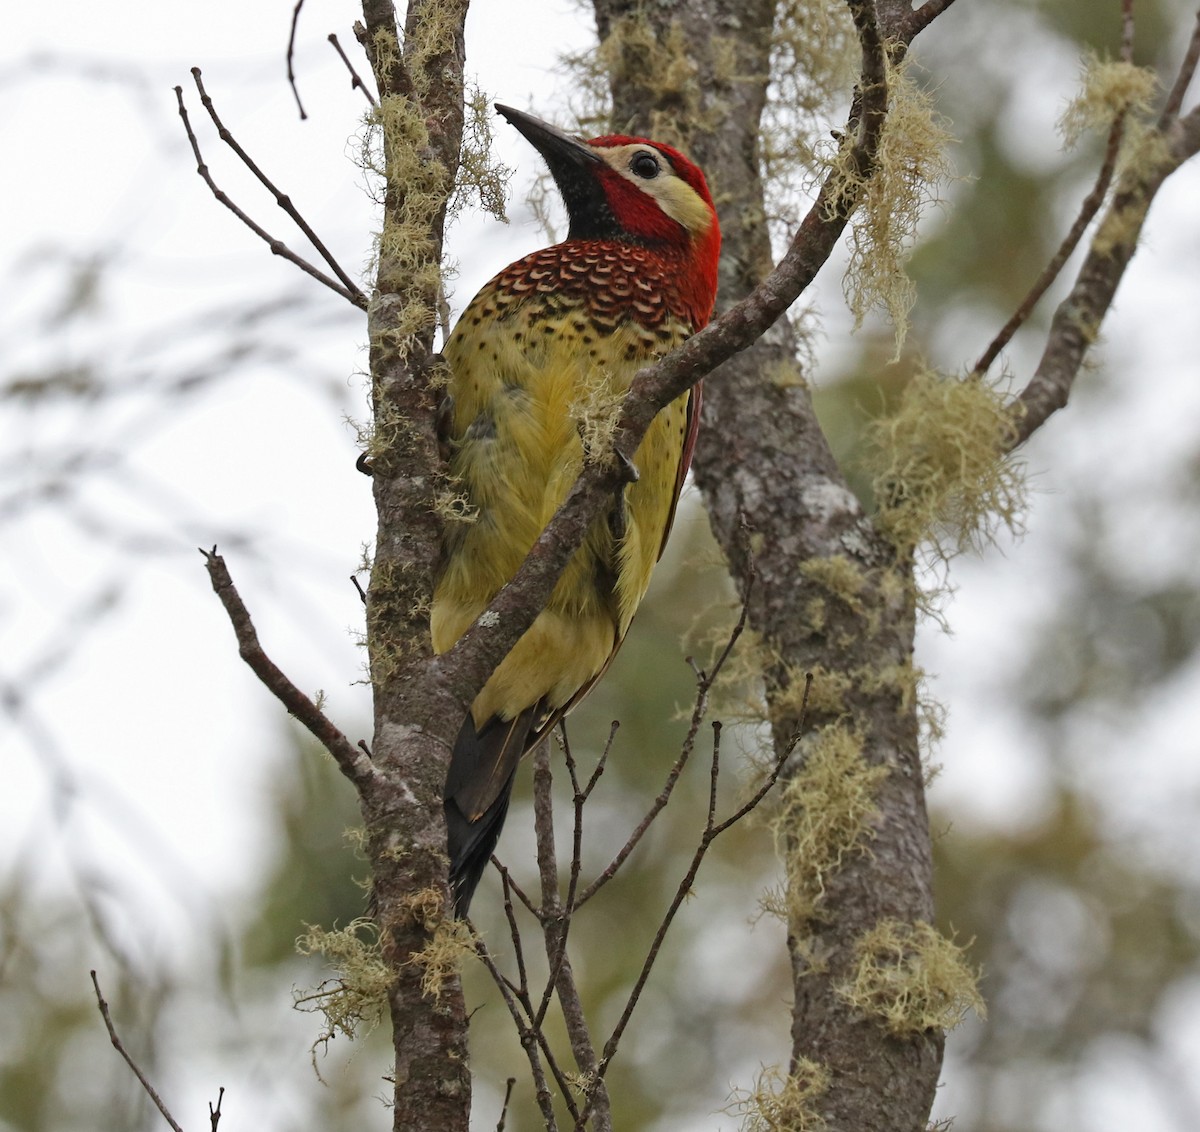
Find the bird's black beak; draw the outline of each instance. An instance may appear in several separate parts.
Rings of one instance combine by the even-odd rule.
[[[568,239],[607,238],[616,233],[616,226],[605,191],[598,174],[605,163],[595,150],[582,139],[567,133],[533,116],[498,103],[494,106],[542,155],[562,195],[569,217]]]
[[[553,172],[557,166],[566,163],[577,165],[593,165],[601,159],[582,139],[571,135],[533,116],[502,104],[496,103],[494,108],[535,147],[547,162]]]

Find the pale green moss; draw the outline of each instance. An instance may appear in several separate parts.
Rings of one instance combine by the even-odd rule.
[[[742,1132],[819,1132],[827,1126],[817,1107],[819,1100],[829,1090],[830,1074],[824,1066],[805,1058],[798,1058],[791,1074],[785,1075],[776,1067],[765,1068],[755,1082],[753,1089],[738,1096],[731,1111],[743,1117]]]
[[[446,522],[473,524],[478,521],[479,512],[466,493],[449,489],[436,497],[434,505],[435,512]]]
[[[1085,133],[1095,130],[1108,130],[1119,117],[1130,117],[1130,126],[1151,116],[1159,88],[1158,78],[1153,70],[1121,61],[1101,60],[1092,54],[1083,59],[1080,92],[1070,103],[1059,121],[1059,129],[1066,148],[1074,146]],[[1129,131],[1135,141],[1140,131],[1135,128]]]
[[[802,575],[851,610],[861,614],[863,607],[862,595],[866,586],[866,579],[861,568],[845,555],[833,555],[825,558],[812,558],[803,560],[798,567]]]
[[[574,420],[582,443],[583,458],[588,464],[613,460],[613,437],[620,419],[625,392],[616,386],[611,372],[601,367],[587,369],[576,382],[575,396],[568,408],[568,414]]]
[[[864,850],[872,822],[877,813],[876,790],[887,774],[886,767],[869,765],[865,759],[861,734],[845,723],[829,724],[803,740],[800,750],[804,759],[800,769],[784,785],[778,811],[771,824],[776,840],[787,861],[788,887],[785,900],[791,923],[818,915],[827,877],[841,865],[848,853]]]
[[[768,212],[775,217],[795,214],[795,189],[823,164],[816,151],[821,139],[828,135],[832,114],[858,77],[860,48],[847,5],[816,0],[784,0],[777,8],[771,51],[772,93],[764,108],[760,142],[765,175]]]
[[[466,92],[464,134],[455,189],[449,205],[449,215],[454,218],[474,198],[482,209],[499,221],[507,223],[506,205],[507,189],[513,170],[496,159],[493,152],[493,111],[490,96],[476,84],[470,83]]]
[[[915,287],[904,269],[924,208],[938,200],[938,186],[954,173],[946,151],[953,140],[930,95],[912,77],[909,59],[888,69],[889,107],[872,174],[864,183],[848,165],[848,141],[844,138],[830,164],[845,179],[842,194],[834,194],[828,203],[831,211],[841,206],[844,193],[856,190],[859,204],[851,220],[849,237],[851,256],[843,281],[846,300],[859,326],[870,309],[885,310],[895,330],[896,358],[900,355],[907,329],[908,314],[915,301]]]
[[[984,382],[951,380],[926,370],[910,379],[895,415],[873,422],[866,435],[874,469],[874,486],[882,528],[902,552],[911,553],[919,543],[928,541],[943,560],[965,548],[989,541],[1001,524],[1017,534],[1022,528],[1025,499],[1023,468],[1009,454],[1014,433],[1012,416],[1004,398]]]
[[[444,897],[440,891],[430,888],[414,894],[406,900],[402,906],[404,912],[416,919],[430,936],[429,941],[420,951],[413,953],[409,961],[422,969],[421,991],[423,995],[433,999],[440,999],[447,985],[458,977],[463,959],[475,954],[475,937],[465,922],[445,915]]]
[[[307,931],[296,942],[296,950],[303,956],[322,955],[338,972],[337,977],[326,980],[313,990],[294,993],[295,1008],[308,1012],[318,1012],[324,1016],[325,1028],[313,1044],[314,1058],[317,1045],[325,1045],[339,1033],[350,1039],[369,1033],[380,1023],[387,1008],[387,994],[393,981],[381,953],[376,925],[372,920],[360,917],[342,929],[329,930],[313,925],[306,925]]]
[[[811,685],[808,689],[807,712],[819,719],[831,717],[841,718],[847,711],[846,698],[854,686],[854,680],[845,672],[830,668],[818,663],[808,669],[812,676]],[[772,714],[775,719],[796,719],[803,705],[806,687],[806,671],[789,666],[787,672],[786,687],[779,690],[771,700]]]
[[[880,1018],[891,1033],[901,1035],[934,1029],[949,1030],[958,1025],[971,1010],[982,1017],[987,1013],[977,986],[977,977],[966,960],[963,949],[924,921],[912,925],[894,920],[884,920],[857,942],[855,967],[851,978],[837,989],[839,996],[855,1009]]]

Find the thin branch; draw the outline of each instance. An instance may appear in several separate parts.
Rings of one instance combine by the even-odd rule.
[[[602,888],[613,879],[668,802],[693,751],[696,730],[691,726],[679,753],[669,772],[662,788],[641,820],[606,867],[578,896],[572,910],[577,910],[589,901]],[[697,714],[700,710],[698,706],[693,711],[693,724],[698,731]],[[708,697],[704,697],[703,702],[706,709]],[[698,696],[697,706],[701,702]]]
[[[674,897],[656,932],[634,986],[628,997],[623,1011],[611,1035],[605,1044],[598,1072],[603,1075],[616,1052],[621,1038],[630,1020],[656,960],[666,935],[681,905],[690,892],[700,866],[714,838],[713,827],[716,783],[719,773],[719,762],[721,729],[718,723],[713,726],[713,751],[710,776],[710,805],[705,828],[685,875],[678,886]]]
[[[571,922],[570,914],[575,907],[575,902],[582,865],[583,821],[585,803],[605,763],[608,749],[616,729],[616,721],[610,728],[609,739],[586,790],[581,788],[569,740],[566,723],[564,718],[559,725],[564,751],[564,758],[572,785],[573,827],[572,832],[572,851],[567,894],[564,904],[568,914],[563,926],[562,945],[564,949]]]
[[[1200,61],[1200,9],[1196,15],[1196,23],[1178,73],[1165,103],[1158,125],[1159,130],[1164,130],[1178,118],[1186,92],[1195,74],[1197,66]]]
[[[566,949],[570,912],[561,902],[558,890],[558,873],[554,841],[553,805],[552,790],[553,782],[548,741],[543,740],[534,751],[534,806],[538,864],[542,890],[542,927],[549,972],[541,1003],[531,1023],[541,1033],[552,990],[558,997],[572,1052],[578,1068],[587,1084],[587,1109],[595,1114],[597,1128],[604,1132],[611,1129],[611,1110],[606,1086],[597,1072],[597,1059],[574,974]]]
[[[324,714],[315,703],[299,690],[267,656],[261,646],[250,616],[233,582],[225,562],[214,547],[211,552],[200,549],[214,590],[226,610],[238,641],[239,653],[260,680],[285,707],[329,752],[347,778],[361,788],[376,777],[377,773],[373,764]]]
[[[254,221],[217,186],[207,165],[204,161],[183,100],[182,88],[176,85],[175,90],[180,115],[197,164],[197,171],[217,200],[232,212],[244,224],[268,245],[273,253],[287,260],[360,309],[367,310],[367,297],[352,283],[347,287],[330,277],[286,246],[283,242],[272,236]],[[198,69],[193,69],[193,73],[198,76]]]
[[[1112,182],[1123,137],[1128,111],[1123,109],[1115,119],[1108,134],[1103,161],[1092,189],[1082,203],[1075,221],[1056,252],[1021,303],[975,364],[971,372],[971,378],[979,378],[986,374],[1001,352],[1031,315],[1037,304],[1059,275],[1102,206]],[[1132,0],[1122,0],[1123,13],[1121,58],[1128,63],[1132,58],[1134,26]]]
[[[1159,135],[1165,144],[1162,158],[1125,170],[1068,295],[1056,309],[1043,353],[1035,372],[1013,406],[1012,449],[1027,440],[1053,413],[1066,405],[1085,355],[1098,334],[1117,289],[1136,250],[1141,230],[1156,194],[1168,177],[1200,151],[1200,106],[1183,117],[1169,120]],[[1181,79],[1195,66],[1192,47],[1198,41],[1194,34],[1173,89],[1179,89]]]
[[[678,756],[669,771],[663,787],[640,822],[606,868],[589,884],[570,907],[573,912],[587,902],[614,877],[667,804],[693,752],[700,726],[708,710],[709,695],[714,684],[746,626],[749,606],[747,597],[737,621],[723,650],[713,667],[711,675],[695,668],[697,679],[697,691],[687,731]],[[751,562],[747,578],[747,595],[753,584],[754,571]]]
[[[597,1068],[598,1077],[603,1078],[610,1065],[659,954],[664,940],[682,903],[690,893],[697,874],[712,843],[724,832],[745,817],[760,804],[775,784],[804,731],[813,676],[809,672],[805,678],[805,685],[796,734],[778,755],[767,779],[749,800],[723,821],[717,822],[715,818],[720,767],[720,744],[722,727],[719,721],[713,721],[713,751],[710,766],[709,800],[705,827],[690,864],[648,950],[637,980],[627,999],[623,1012],[607,1042]],[[586,1105],[575,1125],[577,1130],[582,1129],[589,1113]]]
[[[507,890],[511,890],[530,913],[540,920],[541,911],[513,878],[507,869],[497,857],[493,854],[490,860],[492,864],[501,874],[502,882]]]
[[[1104,202],[1114,174],[1125,122],[1126,114],[1122,112],[1111,127],[1107,141],[1104,160],[1093,187],[1081,205],[1080,210],[1071,228],[1058,249],[1024,299],[975,364],[971,373],[972,378],[982,377],[1032,313],[1037,304],[1056,279],[1074,251]]]
[[[777,782],[787,762],[803,735],[806,721],[809,701],[814,675],[809,671],[805,676],[804,688],[799,714],[799,722],[793,735],[776,760],[770,772],[762,784],[747,801],[722,822],[713,827],[714,837],[718,835],[747,816],[760,804]]]
[[[183,1132],[155,1089],[129,1053],[117,1033],[110,1013],[109,1006],[104,998],[99,985],[96,970],[91,970],[90,974],[100,1012],[108,1032],[111,1043],[132,1071],[155,1106],[174,1132]],[[217,1127],[214,1121],[213,1128]]]
[[[506,1082],[506,1090],[501,1112],[496,1128],[496,1132],[504,1132],[506,1123],[507,1114],[513,1090],[516,1083],[516,1077],[509,1077]]]
[[[1197,155],[1200,150],[1200,105],[1176,122],[1176,127],[1172,132],[1176,135],[1172,150],[1173,154],[1181,163]]]
[[[515,909],[512,900],[513,885],[507,871],[502,868],[501,873],[504,909],[514,947],[514,952],[518,969],[519,985],[518,992],[527,999],[529,994],[529,984],[524,959],[524,952],[520,930],[516,920]]]
[[[350,74],[351,78],[351,89],[360,89],[369,103],[374,109],[378,105],[376,100],[354,67],[341,45],[335,33],[329,33],[328,39],[340,57]]]
[[[218,1099],[215,1107],[209,1101],[210,1128],[210,1132],[218,1132],[218,1127],[222,1114],[221,1108],[225,1089],[223,1086],[219,1088]]]
[[[905,29],[905,38],[910,41],[950,7],[955,0],[926,0],[919,9],[913,11]]]
[[[535,1087],[535,1094],[543,1119],[546,1132],[557,1132],[557,1126],[553,1105],[553,1099],[539,1053],[539,1040],[535,1028],[527,1024],[522,1009],[508,982],[501,973],[481,937],[476,935],[476,953],[491,975],[501,994],[517,1028],[520,1041],[529,1061]],[[565,1088],[565,1082],[561,1082],[560,1089]]]
[[[613,720],[610,725],[610,730],[603,749],[591,776],[583,790],[584,801],[589,798],[603,773],[617,733],[620,726],[620,720]]]
[[[258,166],[231,133],[217,114],[214,103],[204,87],[200,68],[192,67],[191,72],[203,105],[218,132],[218,136],[229,146],[243,163],[274,198],[277,204],[298,227],[352,296],[354,303],[366,309],[366,297],[325,246],[312,228],[296,208],[288,195],[281,192]]]
[[[293,65],[295,42],[299,16],[305,0],[297,0],[293,11],[286,55],[287,75],[288,81],[295,98],[301,120],[306,120],[307,116],[300,97],[296,83]]]
[[[1127,64],[1132,64],[1136,25],[1134,9],[1134,0],[1121,0],[1122,29],[1120,55],[1121,60]]]
[[[543,1029],[535,1018],[524,960],[524,954],[520,931],[511,897],[513,892],[520,891],[494,856],[491,861],[500,869],[504,894],[504,906],[519,971],[519,986],[501,972],[487,954],[480,955],[509,1006],[510,1013],[519,1006],[524,1015],[512,1014],[524,1045],[526,1031],[545,1057],[549,1068],[564,1097],[571,1115],[575,1116],[577,1108],[570,1094],[570,1084],[560,1070]],[[474,933],[481,946],[483,941]]]

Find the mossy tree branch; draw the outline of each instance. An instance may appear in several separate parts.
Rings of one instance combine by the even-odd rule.
[[[1200,107],[1179,118],[1183,95],[1192,78],[1200,53],[1200,12],[1195,29],[1159,121],[1139,140],[1138,151],[1118,180],[1115,193],[1096,230],[1069,294],[1055,310],[1045,348],[1033,375],[1017,399],[1014,415],[1014,447],[1028,439],[1053,413],[1065,407],[1085,357],[1096,337],[1137,248],[1140,234],[1155,196],[1169,177],[1200,151]]]
[[[755,1100],[764,1127],[817,1127],[855,1132],[917,1129],[925,1125],[940,1070],[943,1035],[936,1028],[895,1035],[837,994],[855,968],[858,942],[882,920],[918,925],[932,919],[931,855],[910,683],[915,614],[911,564],[872,523],[847,485],[816,419],[809,391],[796,370],[797,334],[782,317],[765,336],[720,367],[706,383],[705,412],[694,467],[712,526],[750,610],[750,621],[774,661],[764,676],[777,752],[794,736],[801,701],[796,675],[813,669],[812,727],[788,765],[791,821],[780,830],[791,890],[816,892],[816,906],[796,900],[788,915],[795,994],[791,1075],[779,1092]],[[735,308],[769,276],[770,252],[758,136],[780,6],[773,1],[702,0],[669,6],[651,18],[654,36],[665,41],[670,24],[681,28],[701,104],[714,111],[683,141],[714,184],[724,237],[720,302]],[[901,58],[913,36],[949,4],[928,5],[916,12],[903,0],[878,0],[879,25],[894,60]],[[642,132],[655,109],[651,90],[613,81],[614,118],[621,128]],[[856,770],[812,795],[825,748],[840,750]],[[622,0],[593,0],[602,37],[633,16]],[[835,799],[837,813],[806,827],[798,819],[825,798]],[[839,563],[854,584],[833,585],[834,571],[802,569],[805,563]],[[721,71],[719,47],[732,44],[735,74]],[[864,784],[855,795],[845,793],[847,780]],[[637,73],[631,58],[620,74]]]
[[[372,870],[381,953],[394,979],[388,995],[395,1059],[393,1127],[397,1132],[436,1129],[467,1132],[471,1094],[466,1042],[467,1018],[457,974],[442,978],[436,994],[422,986],[425,956],[449,921],[442,797],[451,740],[463,711],[461,701],[445,698],[438,684],[420,679],[430,655],[428,616],[441,531],[435,507],[440,463],[435,440],[436,365],[431,361],[447,205],[456,180],[463,129],[466,0],[410,0],[402,32],[391,0],[363,0],[363,22],[354,29],[369,58],[379,98],[371,119],[381,141],[384,198],[375,285],[368,312],[373,428],[371,459],[378,526],[367,608],[368,648],[374,696],[373,780],[359,794]]]

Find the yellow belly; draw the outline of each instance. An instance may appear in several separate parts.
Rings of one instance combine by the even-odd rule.
[[[537,321],[518,311],[503,318],[476,317],[487,298],[482,294],[461,319],[444,352],[453,374],[449,391],[454,400],[451,468],[470,504],[470,519],[453,522],[447,535],[446,559],[435,590],[432,617],[433,648],[440,653],[450,648],[515,572],[583,468],[581,426],[628,386],[636,370],[674,344],[631,325],[586,343],[572,318]],[[562,707],[600,672],[624,635],[648,585],[673,507],[687,417],[686,394],[658,415],[633,458],[640,478],[626,488],[622,539],[615,541],[607,512],[596,519],[539,617],[493,674],[472,707],[477,727],[496,715],[508,720],[544,698],[550,709]]]

